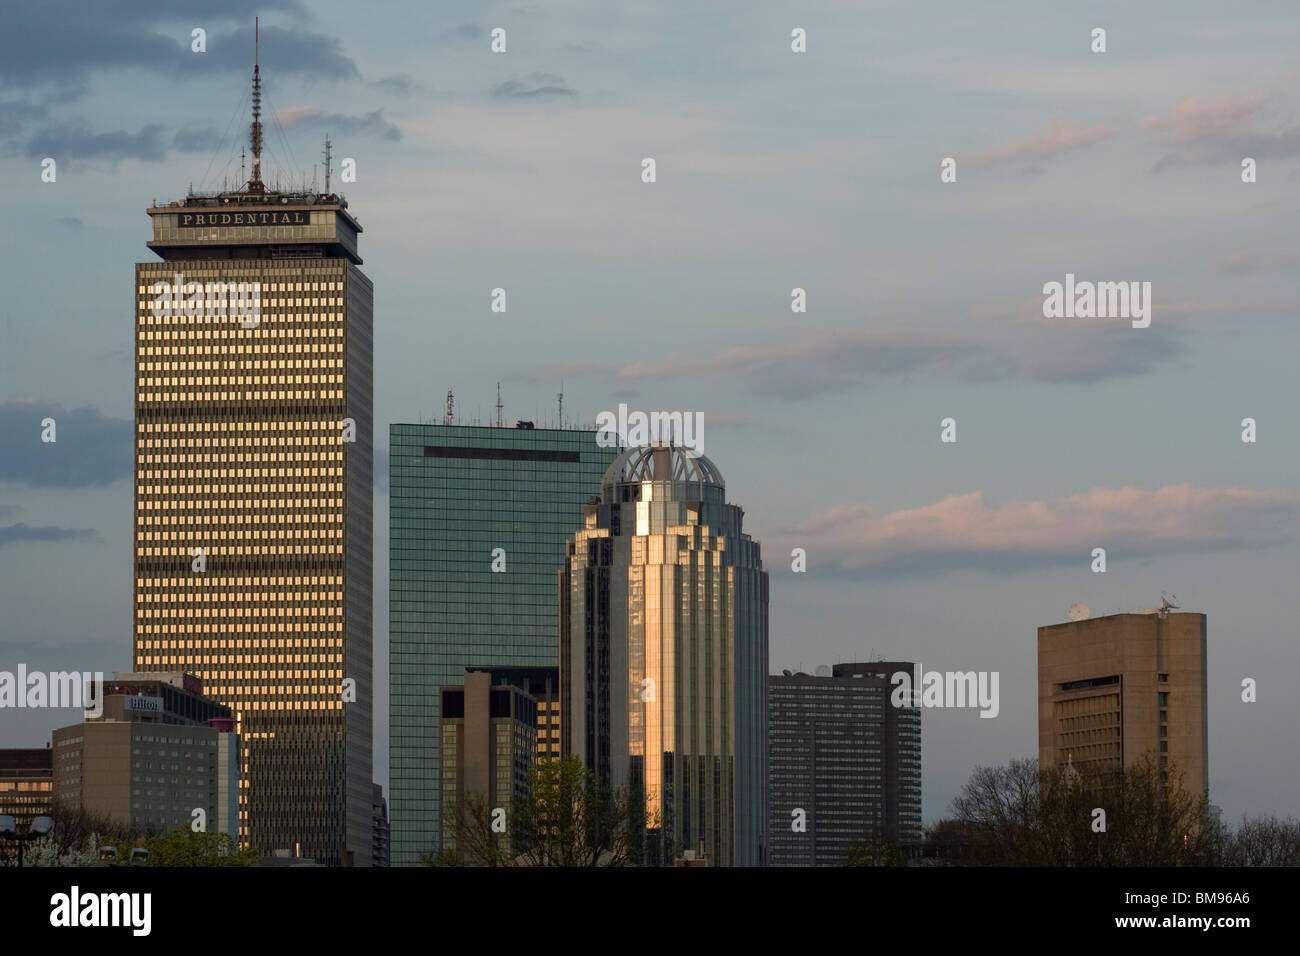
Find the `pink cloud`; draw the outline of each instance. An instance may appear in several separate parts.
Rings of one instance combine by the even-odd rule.
[[[1025,159],[1043,159],[1077,149],[1085,148],[1113,137],[1119,131],[1113,125],[1101,124],[1087,128],[1078,127],[1068,120],[1059,119],[1027,139],[984,150],[975,154],[969,162],[977,166],[985,166],[1003,162]]]
[[[1295,528],[1300,514],[1300,495],[1287,491],[1265,491],[1243,488],[1202,488],[1180,483],[1148,491],[1134,487],[1098,488],[1063,498],[991,504],[983,491],[945,498],[928,506],[885,513],[863,506],[833,507],[768,537],[782,554],[791,547],[807,548],[810,569],[819,564],[834,571],[929,572],[958,569],[1023,570],[1050,564],[1078,563],[1087,567],[1093,547],[1105,547],[1112,562],[1167,553],[1254,548],[1294,537],[1279,528]]]

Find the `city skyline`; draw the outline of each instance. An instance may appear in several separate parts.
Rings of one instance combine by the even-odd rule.
[[[1288,434],[1295,307],[1287,224],[1295,215],[1294,24],[1252,10],[1226,24],[1211,4],[1186,4],[1172,25],[1153,13],[1101,5],[1113,49],[1090,59],[1085,21],[1053,9],[991,25],[975,10],[923,24],[900,3],[868,13],[810,12],[807,60],[791,58],[788,23],[693,11],[674,58],[634,15],[584,6],[582,17],[465,6],[376,17],[327,2],[310,18],[286,3],[263,14],[263,49],[269,80],[268,139],[306,179],[326,132],[359,174],[345,189],[364,223],[386,323],[376,343],[376,426],[439,414],[448,385],[473,417],[489,422],[498,379],[511,417],[545,421],[560,390],[574,422],[617,407],[693,408],[767,552],[772,584],[772,671],[884,656],[1004,675],[998,720],[963,711],[927,713],[926,821],[938,819],[973,767],[1036,753],[1034,634],[1083,600],[1098,614],[1152,605],[1163,588],[1209,618],[1208,684],[1210,793],[1227,815],[1300,812],[1300,785],[1279,769],[1295,762],[1288,586],[1300,568],[1296,535],[1300,458]],[[132,546],[130,296],[123,278],[139,252],[142,204],[237,177],[220,126],[239,111],[254,8],[238,2],[209,20],[209,61],[188,54],[188,19],[70,17],[65,29],[104,38],[104,54],[75,60],[47,13],[26,9],[8,39],[3,207],[17,227],[0,238],[14,281],[0,331],[0,586],[7,657],[46,669],[123,670],[133,614],[121,567]],[[1034,316],[1043,283],[1066,277],[1153,281],[1152,327],[1047,324]],[[387,671],[386,467],[376,468],[375,668]],[[5,712],[0,746],[38,746],[67,714]],[[493,60],[487,32],[499,22],[511,29],[510,53]],[[387,727],[378,721],[375,778],[387,785]],[[1258,152],[1259,182],[1240,182],[1239,159]],[[39,183],[43,157],[60,158],[58,182]],[[38,442],[44,417],[60,422],[57,445]],[[658,157],[659,181],[640,183],[640,160]],[[807,289],[809,313],[790,313],[791,288]],[[157,38],[148,53],[124,41],[131,29]],[[939,162],[957,157],[957,182],[941,185]],[[1259,420],[1258,444],[1240,442],[1244,417]],[[959,441],[942,445],[939,422],[953,416]],[[807,573],[790,570],[792,548],[807,550]],[[1261,683],[1256,703],[1240,699],[1245,678]],[[1108,550],[1106,573],[1090,570],[1095,547]],[[508,312],[490,311],[496,287],[508,292]]]

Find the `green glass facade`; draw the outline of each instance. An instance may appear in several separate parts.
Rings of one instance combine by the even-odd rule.
[[[620,450],[597,446],[595,431],[468,426],[394,424],[390,426],[390,771],[392,865],[418,865],[420,855],[440,847],[440,796],[439,745],[440,687],[463,685],[467,666],[558,666],[557,576],[564,562],[566,544],[583,524],[582,507],[600,492],[601,478]]]

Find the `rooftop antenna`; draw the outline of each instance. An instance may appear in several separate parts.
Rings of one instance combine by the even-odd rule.
[[[241,146],[241,156],[240,179],[241,182],[246,182],[246,148]]]
[[[453,423],[454,409],[454,397],[452,388],[450,386],[447,391],[444,420],[444,425],[450,425]]]
[[[259,18],[255,18],[255,63],[253,75],[252,103],[253,107],[253,118],[250,129],[250,142],[252,154],[252,173],[247,185],[249,193],[265,193],[265,188],[261,176],[262,131],[261,116],[261,87],[259,53],[260,33]]]
[[[497,402],[496,406],[497,412],[496,423],[496,427],[503,427],[503,406],[501,396],[500,382],[497,382]]]
[[[564,397],[563,386],[563,381],[562,379],[560,391],[557,393],[558,403],[558,407],[559,423],[558,427],[562,429],[564,427],[563,410],[563,401]]]
[[[324,183],[324,190],[326,195],[330,194],[331,172],[331,149],[332,145],[327,134],[324,141],[325,176]]]

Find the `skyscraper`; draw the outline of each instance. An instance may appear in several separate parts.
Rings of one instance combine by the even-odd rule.
[[[605,472],[599,501],[584,507],[584,526],[569,545],[560,584],[560,645],[562,733],[565,753],[575,753],[612,787],[627,788],[645,802],[649,859],[662,862],[702,847],[710,865],[764,865],[767,821],[767,744],[768,582],[758,543],[742,530],[742,508],[726,503],[724,479],[710,460],[670,445],[629,449]]]
[[[372,702],[372,284],[361,271],[356,239],[362,229],[339,194],[271,191],[261,180],[260,72],[254,66],[252,176],[242,190],[187,197],[151,207],[151,248],[163,261],[136,266],[135,670],[187,671],[201,678],[208,694],[234,710],[241,744],[240,835],[265,853],[289,849],[326,863],[368,863],[371,855]]]
[[[396,866],[417,864],[422,854],[438,851],[441,839],[439,737],[440,687],[463,685],[468,667],[556,667],[556,580],[569,539],[582,522],[582,506],[599,492],[601,476],[619,451],[597,445],[597,432],[565,429],[395,424],[390,429],[390,807],[392,863]]]
[[[1038,628],[1038,676],[1039,760],[1043,767],[1071,765],[1081,773],[1118,771],[1147,754],[1156,754],[1163,779],[1171,765],[1182,771],[1184,789],[1196,798],[1208,787],[1207,666],[1207,620],[1204,614],[1152,611],[1087,618]]]
[[[844,866],[852,846],[919,841],[922,835],[921,714],[919,707],[893,707],[891,675],[903,670],[911,677],[916,667],[910,662],[838,663],[827,677],[800,673],[769,677],[770,725],[770,864],[778,866]]]

